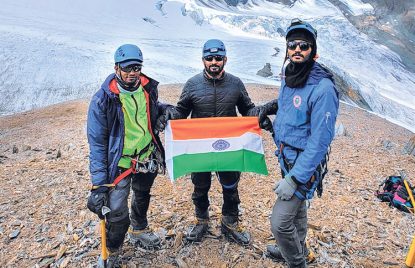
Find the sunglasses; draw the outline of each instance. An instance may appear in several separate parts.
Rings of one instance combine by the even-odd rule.
[[[130,66],[122,67],[120,65],[120,69],[124,72],[129,73],[132,71],[137,72],[141,71],[142,67],[143,66],[137,65],[128,65]]]
[[[211,56],[213,55],[204,57],[204,60],[209,62],[213,61],[214,58],[217,62],[222,61],[223,61],[224,57],[222,56]]]
[[[303,41],[298,41],[300,42],[294,41],[290,41],[288,42],[287,43],[287,48],[290,50],[295,50],[299,45],[300,50],[303,51],[307,51],[312,45],[310,43]]]

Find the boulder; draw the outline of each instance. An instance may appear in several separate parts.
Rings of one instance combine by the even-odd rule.
[[[404,154],[412,155],[415,156],[415,136],[413,136],[405,145],[402,152]]]
[[[394,147],[393,143],[389,140],[383,140],[382,143],[383,148],[386,150],[390,150]]]
[[[277,47],[274,47],[275,53],[270,56],[277,57],[280,51],[281,50]]]
[[[257,73],[257,75],[264,77],[269,77],[273,75],[272,70],[271,72],[271,67],[270,63],[266,63],[264,67],[260,70]]]
[[[337,125],[336,123],[335,130],[335,137],[342,136],[347,136],[347,133],[345,128],[343,124],[342,123],[338,123]]]

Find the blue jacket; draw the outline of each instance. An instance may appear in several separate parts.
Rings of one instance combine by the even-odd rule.
[[[310,180],[317,167],[324,158],[330,144],[334,137],[335,131],[335,123],[338,113],[339,102],[337,88],[336,90],[332,76],[326,69],[316,62],[313,66],[305,86],[301,88],[291,88],[286,85],[284,80],[282,81],[278,100],[278,111],[275,119],[273,125],[275,135],[274,140],[278,148],[276,154],[281,157],[285,158],[288,163],[293,164],[290,175],[294,176],[297,183],[304,184]],[[282,153],[280,148],[283,148]]]
[[[87,135],[90,148],[90,168],[91,180],[93,185],[101,185],[113,182],[117,176],[118,164],[122,154],[124,142],[124,116],[121,103],[119,99],[119,94],[115,77],[115,74],[110,74],[102,85],[100,90],[93,96],[88,110],[87,127]],[[158,102],[158,89],[157,91],[158,82],[142,74],[141,80],[147,100],[147,110],[149,113],[149,129],[152,135],[157,150],[159,150],[164,160],[164,150],[158,136],[158,132],[153,130],[158,117],[167,106]]]

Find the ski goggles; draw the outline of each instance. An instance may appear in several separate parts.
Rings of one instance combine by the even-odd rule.
[[[130,71],[137,72],[141,71],[142,67],[141,65],[128,65],[130,66],[122,67],[120,65],[120,69],[124,72],[129,73],[132,72]]]
[[[287,42],[287,48],[290,50],[295,50],[299,45],[300,50],[303,51],[307,51],[312,45],[309,43],[305,41],[291,41]]]
[[[214,58],[217,62],[223,61],[224,57],[222,56],[217,55],[215,56],[210,55],[205,57],[204,56],[204,60],[209,62],[213,61]]]

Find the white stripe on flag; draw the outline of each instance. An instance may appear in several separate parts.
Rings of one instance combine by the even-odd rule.
[[[248,132],[238,137],[224,138],[195,139],[183,140],[175,140],[170,144],[172,149],[169,156],[173,157],[177,155],[188,154],[206,153],[215,152],[224,152],[241,150],[243,149],[251,151],[262,154],[264,154],[264,151],[262,143],[262,139],[259,135],[249,132]],[[215,146],[215,142],[222,141],[222,147]],[[170,147],[166,145],[167,149]]]
[[[173,156],[173,150],[170,148],[173,148],[173,139],[171,125],[169,120],[165,129],[165,145],[166,167],[167,167],[170,179],[173,180],[173,160],[172,162]]]

